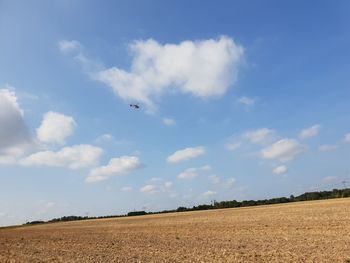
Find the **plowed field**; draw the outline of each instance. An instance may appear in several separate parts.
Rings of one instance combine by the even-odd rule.
[[[289,204],[181,213],[156,215],[111,219],[92,220],[49,224],[0,229],[0,262],[66,262],[200,262],[333,262],[346,262],[350,257],[350,198],[321,201],[303,202]]]

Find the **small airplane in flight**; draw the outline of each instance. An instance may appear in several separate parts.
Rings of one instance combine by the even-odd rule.
[[[132,107],[136,109],[139,109],[141,107],[137,104],[130,104],[130,107]]]

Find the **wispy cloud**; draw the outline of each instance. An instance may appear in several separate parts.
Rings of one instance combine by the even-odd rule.
[[[244,138],[250,141],[251,143],[256,144],[265,144],[271,142],[276,136],[276,132],[273,130],[266,128],[262,128],[257,130],[251,131],[249,131],[243,134],[243,138]]]
[[[193,179],[197,177],[199,172],[204,171],[208,171],[212,168],[210,166],[206,165],[205,166],[194,168],[189,168],[182,172],[176,177],[179,179],[183,179],[187,180],[189,179]]]
[[[226,144],[226,148],[231,151],[238,149],[241,145],[241,142],[231,142],[233,143],[228,143]]]
[[[163,124],[165,124],[167,126],[172,126],[176,125],[176,121],[174,119],[168,118],[163,118]]]
[[[206,154],[206,149],[202,146],[198,146],[200,147],[191,147],[180,150],[179,150],[175,152],[167,158],[167,162],[172,163],[177,163],[193,159],[203,155]]]
[[[261,157],[265,159],[273,159],[278,160],[282,162],[284,162],[292,160],[296,157],[306,151],[306,146],[300,144],[297,140],[293,139],[282,139],[269,146],[265,148],[261,151]]]
[[[140,189],[140,193],[141,192],[149,194],[154,194],[159,192],[159,190],[157,186],[155,185],[149,184],[144,186]]]
[[[288,172],[288,169],[286,165],[281,165],[273,169],[273,173],[277,175],[282,175]]]
[[[344,140],[344,141],[350,143],[350,132],[346,134],[345,133]]]
[[[211,197],[216,195],[217,193],[217,192],[209,190],[201,194],[205,197]]]
[[[242,97],[240,97],[238,101],[240,101],[238,102],[247,106],[253,106],[255,104],[255,100],[251,98],[244,96]]]
[[[81,48],[81,43],[80,45],[79,41],[73,40],[61,40],[60,42],[59,40],[58,46],[61,52],[65,53],[69,53],[70,52]]]
[[[120,189],[122,192],[130,192],[134,189],[133,188],[129,186],[125,186]]]
[[[336,150],[338,147],[337,145],[329,144],[325,144],[318,147],[319,151],[323,152],[327,152]]]
[[[305,139],[317,136],[319,133],[321,126],[317,124],[318,125],[314,125],[308,128],[302,130],[299,134],[299,138],[301,139]]]

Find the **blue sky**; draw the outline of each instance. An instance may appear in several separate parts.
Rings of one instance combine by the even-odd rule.
[[[321,1],[315,2],[297,1],[208,1],[76,1],[3,1],[0,7],[0,225],[23,223],[28,220],[45,219],[67,215],[101,215],[125,213],[134,209],[152,211],[208,203],[212,200],[253,199],[299,194],[305,191],[342,187],[342,180],[350,180],[350,116],[349,17],[350,5],[348,1]],[[141,105],[139,110],[128,107],[132,102]]]

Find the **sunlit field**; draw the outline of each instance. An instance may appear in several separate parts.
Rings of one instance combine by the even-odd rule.
[[[178,213],[121,218],[47,224],[0,229],[0,262],[346,262],[350,257],[350,198],[331,200],[303,202],[279,205]]]

